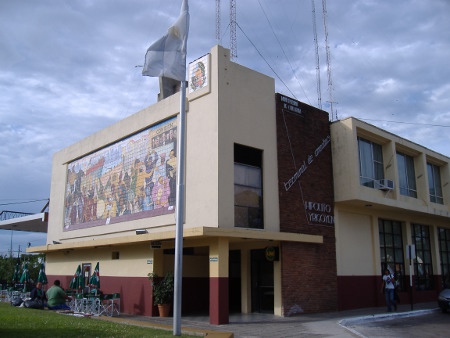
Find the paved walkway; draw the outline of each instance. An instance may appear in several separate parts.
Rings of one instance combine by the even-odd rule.
[[[383,320],[392,317],[400,317],[420,315],[439,310],[436,302],[415,304],[412,310],[410,304],[398,305],[398,312],[387,313],[385,307],[371,308],[316,314],[306,314],[293,317],[280,317],[267,314],[231,315],[229,325],[210,325],[208,317],[181,317],[181,333],[212,338],[244,338],[269,337],[274,338],[303,337],[357,337],[361,335],[351,327],[365,321]],[[122,315],[118,317],[108,317],[102,316],[97,318],[103,320],[108,320],[124,324],[144,326],[166,329],[173,332],[173,318],[168,318]]]

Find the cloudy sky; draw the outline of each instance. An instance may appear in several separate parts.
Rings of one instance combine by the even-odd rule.
[[[149,45],[163,35],[179,15],[181,0],[13,0],[0,2],[0,209],[36,213],[41,211],[49,197],[52,154],[81,139],[156,102],[159,80],[141,75],[145,52]],[[450,157],[450,19],[450,0],[327,0],[327,25],[332,85],[331,96],[328,85],[322,1],[314,0],[320,64],[322,109],[330,112],[329,100],[333,101],[333,116],[339,118],[354,116]],[[311,0],[236,0],[236,34],[237,56],[233,61],[276,78],[276,91],[313,105],[318,106],[315,50]],[[216,2],[212,0],[190,0],[191,22],[188,43],[188,63],[205,54],[217,43],[230,48],[229,1],[221,0],[220,39],[216,38]],[[45,244],[45,236],[18,232],[0,231],[0,254],[24,249],[29,241],[33,246]]]

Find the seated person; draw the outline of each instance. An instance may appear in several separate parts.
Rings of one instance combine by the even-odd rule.
[[[46,301],[47,299],[45,294],[43,290],[42,289],[42,283],[40,282],[38,282],[35,287],[36,288],[33,288],[30,294],[30,296],[31,300],[35,302],[39,302],[44,306],[46,305]]]
[[[51,310],[70,310],[70,307],[66,304],[66,300],[71,300],[71,296],[70,298],[61,287],[60,285],[60,281],[59,280],[55,280],[53,286],[48,289],[46,293],[47,299],[47,307]]]

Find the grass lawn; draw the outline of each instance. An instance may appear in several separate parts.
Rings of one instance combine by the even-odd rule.
[[[119,338],[126,337],[173,337],[173,332],[169,331],[123,324],[114,323],[85,317],[78,317],[60,314],[49,310],[41,310],[24,308],[11,306],[10,303],[0,302],[0,337],[5,338],[11,337],[16,338],[30,337],[37,338],[43,337],[50,338],[62,337],[66,338],[77,337],[106,337],[111,338],[115,337]],[[181,337],[191,337],[193,336],[182,335]]]

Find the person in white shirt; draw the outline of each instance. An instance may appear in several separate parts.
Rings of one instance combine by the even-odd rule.
[[[390,273],[389,269],[385,269],[385,274],[383,275],[382,290],[384,291],[385,295],[386,303],[388,312],[392,312],[392,309],[397,310],[397,306],[394,298],[395,282],[394,276]]]

